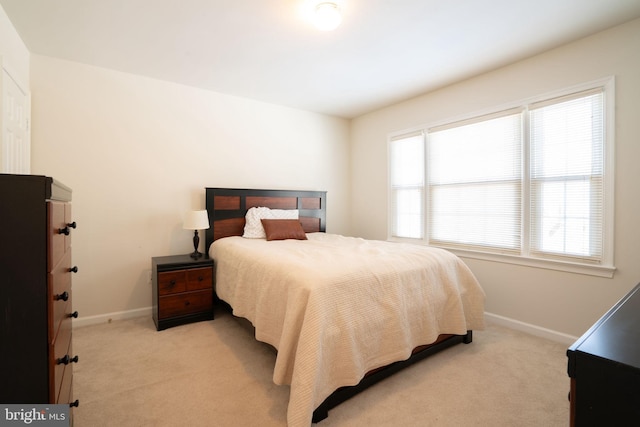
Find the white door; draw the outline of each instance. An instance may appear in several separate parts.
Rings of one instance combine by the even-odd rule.
[[[2,101],[2,134],[0,138],[0,173],[30,174],[30,146],[29,123],[29,97],[3,67],[1,77],[2,85],[1,89]]]

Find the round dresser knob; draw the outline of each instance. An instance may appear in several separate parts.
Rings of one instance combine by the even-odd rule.
[[[54,298],[57,302],[58,300],[67,301],[69,297],[68,291],[67,293],[66,291],[61,294],[56,295]]]

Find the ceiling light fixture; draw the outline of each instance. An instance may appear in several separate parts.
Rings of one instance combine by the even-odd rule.
[[[316,6],[315,11],[314,22],[317,28],[323,31],[330,31],[336,29],[341,22],[342,16],[339,8],[337,4],[333,2],[321,2]]]

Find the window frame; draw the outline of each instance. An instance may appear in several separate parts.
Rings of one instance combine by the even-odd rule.
[[[496,107],[394,132],[388,135],[388,166],[389,170],[388,193],[388,240],[441,247],[463,257],[547,269],[611,278],[615,272],[614,259],[614,204],[615,126],[615,76],[611,76],[580,84]],[[488,252],[476,247],[464,248],[462,244],[452,245],[430,242],[429,217],[429,197],[423,197],[423,238],[405,238],[392,236],[392,227],[396,218],[391,201],[391,145],[394,140],[420,132],[424,133],[424,158],[425,176],[423,194],[428,195],[429,189],[428,174],[426,170],[428,151],[427,137],[431,130],[476,120],[484,116],[490,116],[507,110],[522,109],[528,115],[530,106],[571,96],[578,93],[599,89],[603,90],[604,136],[603,162],[602,253],[602,258],[596,262],[561,256],[557,257],[549,254],[536,255],[531,247],[530,201],[531,195],[530,172],[529,119],[523,120],[522,163],[521,222],[521,247],[519,253]]]

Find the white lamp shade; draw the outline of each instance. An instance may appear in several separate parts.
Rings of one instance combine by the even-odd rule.
[[[198,210],[196,211],[191,211],[187,212],[185,216],[183,225],[183,229],[194,230],[209,229],[209,221],[208,216],[206,210]]]

